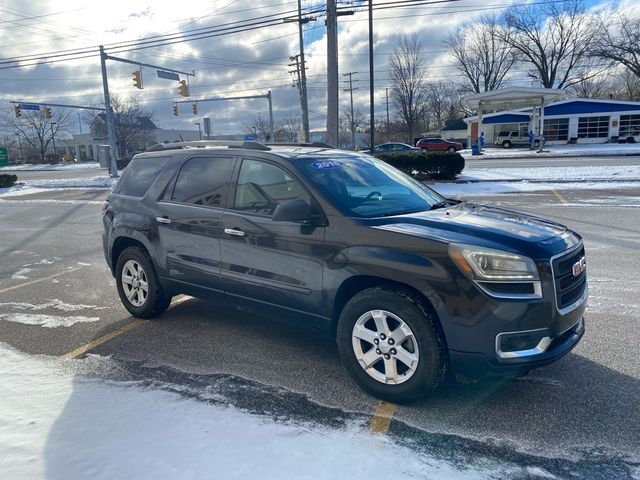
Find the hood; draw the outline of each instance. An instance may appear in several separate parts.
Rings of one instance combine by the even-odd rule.
[[[511,251],[533,253],[541,247],[546,253],[553,243],[550,239],[574,236],[572,232],[562,225],[536,217],[503,209],[464,202],[450,207],[435,210],[395,216],[376,220],[374,228],[415,236],[444,241],[448,243],[455,242],[489,246]],[[564,239],[562,243],[575,243],[575,239]],[[542,251],[536,253],[546,256]],[[567,244],[559,248],[567,248]]]

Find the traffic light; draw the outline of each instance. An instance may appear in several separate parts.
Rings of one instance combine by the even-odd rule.
[[[193,103],[192,106],[192,111],[194,115],[197,115],[198,111],[198,107],[197,103]]]
[[[178,106],[179,105],[175,104],[173,106],[173,114],[174,116],[178,116]]]
[[[46,119],[50,119],[51,117],[51,109],[48,107],[44,107],[43,111],[44,113],[44,118]]]
[[[179,89],[179,94],[185,97],[189,97],[189,88],[186,80],[183,80],[179,81],[179,86],[178,91]]]
[[[21,117],[21,109],[20,105],[16,104],[14,106],[14,112],[16,117]]]
[[[143,89],[141,70],[138,70],[134,72],[133,73],[134,86],[139,89]]]

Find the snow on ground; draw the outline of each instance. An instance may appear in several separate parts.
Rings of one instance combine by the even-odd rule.
[[[50,164],[31,164],[13,165],[2,167],[0,167],[0,174],[3,170],[14,171],[42,171],[65,170],[74,170],[99,169],[101,168],[98,162],[86,162],[82,163],[72,163]]]
[[[592,180],[603,181],[630,180],[640,180],[640,165],[618,165],[596,166],[566,166],[525,167],[509,168],[478,168],[468,165],[458,179],[459,181],[498,180],[519,180],[573,181],[588,181]]]
[[[45,191],[58,190],[63,190],[73,188],[112,188],[118,180],[107,176],[94,176],[96,177],[84,178],[58,179],[32,180],[27,181],[9,188],[0,188],[0,197],[7,196],[32,194]]]
[[[612,190],[630,188],[640,189],[640,180],[636,182],[578,182],[570,183],[536,182],[534,183],[525,180],[516,182],[485,182],[463,183],[429,183],[428,185],[445,197],[469,197],[500,194],[505,193],[525,193],[541,191],[591,190],[603,189]],[[637,197],[622,197],[604,206],[618,205],[621,201],[633,199],[637,199]],[[638,206],[634,202],[634,206]]]
[[[473,156],[470,149],[464,149],[459,152],[466,158],[510,158],[531,157],[535,158],[540,157],[555,157],[559,156],[568,157],[593,156],[624,155],[636,155],[640,154],[640,144],[583,144],[579,145],[545,145],[543,152],[532,151],[527,148],[515,148],[507,149],[491,146],[484,146],[481,157]]]
[[[266,416],[253,415],[224,404],[202,402],[154,387],[145,387],[136,382],[119,382],[94,379],[76,375],[73,369],[80,361],[74,360],[61,363],[50,357],[32,357],[0,344],[0,439],[0,470],[4,479],[100,479],[131,478],[141,480],[221,478],[300,479],[370,478],[471,479],[498,478],[494,465],[483,465],[481,471],[472,467],[458,466],[416,452],[393,442],[389,437],[369,434],[364,425],[353,424],[341,429],[282,421],[277,422]]]

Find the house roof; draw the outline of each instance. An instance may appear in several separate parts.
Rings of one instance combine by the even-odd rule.
[[[136,119],[139,128],[147,130],[153,130],[158,128],[153,121],[149,117],[143,116],[137,116]],[[102,123],[106,124],[106,114],[100,112],[95,118],[99,118]],[[115,120],[117,125],[120,122],[117,116],[116,116]]]
[[[440,129],[440,131],[464,130],[468,129],[467,128],[467,125],[462,118],[458,118],[458,119],[449,120],[445,122],[445,126]]]

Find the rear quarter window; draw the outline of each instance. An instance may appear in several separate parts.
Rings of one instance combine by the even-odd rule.
[[[124,171],[113,193],[130,196],[139,197],[143,197],[166,164],[170,161],[171,157],[144,157],[140,158],[135,158]]]

